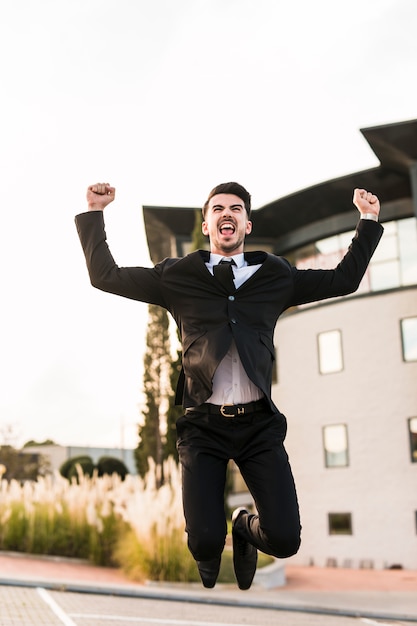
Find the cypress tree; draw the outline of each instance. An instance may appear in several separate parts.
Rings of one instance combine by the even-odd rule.
[[[173,457],[178,464],[179,459],[176,444],[177,437],[176,434],[176,420],[182,415],[183,411],[182,407],[175,405],[175,392],[179,375],[181,370],[182,354],[181,349],[178,349],[176,359],[171,363],[170,372],[170,383],[169,406],[167,416],[167,425],[165,446],[164,453],[164,458]]]
[[[164,437],[163,432],[167,415],[167,403],[169,392],[169,377],[171,361],[170,350],[169,323],[167,311],[159,306],[150,304],[148,308],[148,325],[144,363],[144,387],[145,403],[142,411],[143,417],[143,423],[138,427],[140,441],[135,451],[135,460],[138,472],[143,478],[149,470],[149,458],[154,459],[157,484],[163,484]]]

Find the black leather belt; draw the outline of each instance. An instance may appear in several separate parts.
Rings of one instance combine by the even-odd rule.
[[[265,411],[267,408],[267,403],[262,399],[260,400],[244,404],[228,404],[218,405],[207,403],[205,403],[196,407],[186,409],[186,414],[194,412],[220,416],[227,418],[234,418],[260,411]]]

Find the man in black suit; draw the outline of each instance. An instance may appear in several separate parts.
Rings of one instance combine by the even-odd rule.
[[[239,507],[232,515],[233,560],[237,582],[241,590],[250,588],[256,570],[257,549],[280,558],[289,557],[299,550],[301,529],[295,485],[285,449],[286,419],[273,402],[271,396],[271,381],[274,362],[274,328],[281,313],[292,306],[354,292],[358,287],[383,231],[378,221],[380,206],[377,196],[362,189],[355,189],[353,200],[361,215],[353,241],[342,261],[334,270],[298,270],[282,258],[262,252],[243,253],[245,237],[252,231],[250,194],[238,182],[220,184],[212,190],[203,208],[202,231],[210,239],[210,252],[198,251],[181,258],[166,259],[152,268],[117,266],[107,246],[102,210],[115,199],[115,189],[105,182],[92,185],[87,190],[88,212],[76,216],[76,222],[92,284],[97,288],[126,297],[162,306],[172,314],[180,330],[183,352],[183,366],[177,390],[177,403],[182,403],[185,413],[177,422],[178,446],[183,478],[183,499],[189,548],[196,561],[204,587],[213,587],[216,583],[227,531],[224,509],[224,490],[227,464],[231,458],[236,462],[255,502],[255,514]]]

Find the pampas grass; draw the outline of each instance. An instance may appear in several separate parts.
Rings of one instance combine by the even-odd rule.
[[[148,475],[144,478],[128,475],[123,482],[117,474],[99,477],[96,471],[91,477],[84,475],[78,466],[78,477],[69,482],[58,473],[21,484],[15,480],[8,481],[0,478],[0,549],[40,554],[82,558],[100,565],[120,565],[128,574],[137,579],[168,580],[188,580],[195,577],[195,565],[186,545],[181,494],[181,482],[180,469],[173,460],[169,458],[164,467],[165,484],[158,489],[155,480],[155,469],[151,461]]]
[[[135,580],[191,581],[199,579],[195,563],[187,548],[181,494],[181,478],[180,469],[173,459],[168,459],[164,465],[164,476],[168,478],[161,487],[157,488],[155,467],[151,459],[148,475],[143,479],[137,476],[127,476],[117,494],[115,509],[130,528],[130,532],[120,535],[115,552],[115,558],[126,573]]]
[[[164,463],[165,484],[158,488],[155,481],[156,471],[151,459],[149,472],[145,478],[128,474],[124,481],[116,474],[99,477],[96,470],[91,477],[83,474],[78,466],[78,476],[69,481],[58,473],[21,484],[15,480],[8,481],[1,478],[4,472],[0,466],[0,550],[4,550],[87,559],[97,565],[120,566],[131,579],[141,580],[192,582],[200,580],[195,562],[187,548],[181,494],[181,470],[172,458]],[[234,580],[232,554],[226,550],[223,555],[219,582],[230,582]]]
[[[122,529],[124,524],[114,510],[110,500],[112,490],[118,487],[116,477],[111,477],[111,483],[96,476],[89,478],[79,472],[79,484],[75,480],[70,483],[57,473],[53,476],[39,477],[37,481],[28,481],[22,484],[15,480],[7,481],[3,479],[0,483],[0,550],[11,550],[36,554],[56,555],[88,559],[96,564],[108,565],[112,563],[112,551],[117,538],[115,533]]]

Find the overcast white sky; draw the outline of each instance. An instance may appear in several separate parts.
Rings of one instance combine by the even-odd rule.
[[[251,191],[255,207],[318,182],[377,165],[377,160],[360,133],[359,128],[417,118],[416,0],[285,0],[2,0],[0,7],[0,122],[1,224],[0,429],[12,426],[17,442],[50,438],[63,445],[136,446],[147,306],[98,292],[90,286],[73,221],[74,214],[85,210],[85,190],[89,183],[106,180],[117,187],[116,202],[106,210],[108,241],[119,265],[149,265],[143,226],[141,204],[201,206],[209,190],[217,183],[235,178]]]

